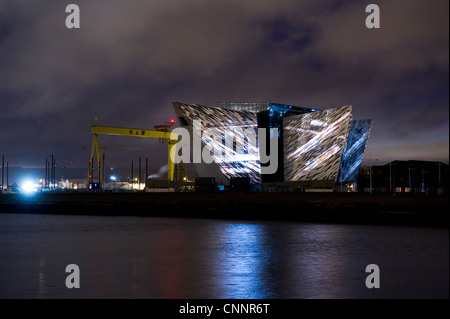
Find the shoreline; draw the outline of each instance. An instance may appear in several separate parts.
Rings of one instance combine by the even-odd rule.
[[[427,227],[449,228],[448,216],[449,196],[416,196],[407,194],[399,195],[348,193],[217,193],[211,194],[197,193],[74,193],[38,193],[31,196],[17,194],[8,194],[0,195],[0,213],[18,213],[68,215],[127,216],[154,217],[218,219],[227,220],[308,222],[317,223],[412,226]]]

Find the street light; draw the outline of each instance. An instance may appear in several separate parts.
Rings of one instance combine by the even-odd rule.
[[[115,192],[115,183],[117,179],[117,177],[113,175],[111,176],[110,177],[110,178],[113,182],[113,192]]]

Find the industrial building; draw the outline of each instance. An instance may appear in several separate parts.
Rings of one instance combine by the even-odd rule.
[[[352,105],[323,110],[276,103],[222,102],[215,106],[211,106],[174,102],[173,106],[181,127],[188,131],[192,139],[197,137],[201,142],[201,152],[210,154],[212,161],[193,161],[199,177],[204,178],[209,177],[214,179],[218,185],[228,186],[233,178],[247,178],[251,184],[262,184],[265,190],[288,190],[299,189],[307,191],[316,189],[333,190],[338,183],[351,184],[354,190],[373,120],[352,120]],[[276,139],[277,157],[272,156],[269,162],[265,161],[274,150],[270,139]],[[265,174],[265,168],[271,166],[273,161],[277,161],[276,170]],[[194,141],[190,141],[190,156],[194,154]],[[198,124],[206,134],[199,133]],[[251,143],[256,135],[256,143]],[[210,136],[213,128],[215,133]],[[261,139],[262,134],[267,138]]]
[[[449,184],[449,165],[441,162],[433,161],[426,161],[410,160],[406,161],[396,160],[384,165],[366,166],[361,166],[358,181],[359,191],[377,193],[387,193],[400,194],[407,193],[414,194],[437,195],[448,194]]]

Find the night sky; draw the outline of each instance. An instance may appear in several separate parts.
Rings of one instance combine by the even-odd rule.
[[[394,160],[429,160],[449,163],[449,0],[368,1],[228,0],[218,1],[196,0],[124,0],[24,1],[0,0],[0,155],[5,154],[10,166],[45,167],[45,159],[54,154],[58,165],[69,167],[87,167],[92,139],[90,128],[92,124],[150,129],[175,117],[171,101],[215,106],[219,102],[273,102],[322,109],[352,104],[354,119],[370,118],[374,121],[363,164],[372,163],[384,164]],[[152,167],[159,167],[166,163],[166,146],[158,141],[104,136],[99,141],[107,147],[107,165],[127,166],[131,160],[137,161],[138,156],[149,157]],[[379,4],[381,11],[381,29],[366,29],[366,5],[370,3]],[[79,5],[81,12],[81,29],[66,29],[66,6],[71,3]]]

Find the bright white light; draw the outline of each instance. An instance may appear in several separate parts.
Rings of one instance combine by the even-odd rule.
[[[26,193],[28,194],[33,193],[37,191],[37,185],[31,181],[25,181],[22,186],[22,190]]]
[[[316,119],[312,119],[314,120],[311,120],[310,125],[315,126],[326,126],[326,123],[322,121]]]
[[[117,179],[117,177],[116,176],[112,176],[109,178],[113,181],[116,181]]]

